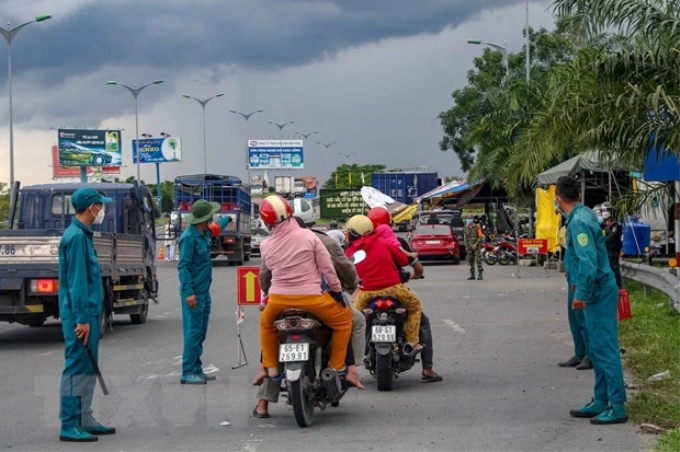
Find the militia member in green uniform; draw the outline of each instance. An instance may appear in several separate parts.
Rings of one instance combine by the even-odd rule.
[[[470,271],[470,276],[466,279],[471,280],[475,280],[475,265],[477,269],[477,280],[483,280],[483,271],[481,253],[481,242],[483,235],[479,222],[478,216],[474,216],[474,219],[468,219],[464,232],[464,239]]]
[[[564,176],[558,179],[556,186],[555,208],[562,214],[566,221],[566,251],[564,261],[568,285],[573,288],[572,310],[584,310],[588,337],[588,355],[593,365],[595,374],[594,395],[592,401],[579,408],[570,411],[571,416],[582,418],[591,418],[591,423],[598,425],[624,423],[628,418],[624,405],[626,397],[619,350],[617,324],[618,289],[613,272],[610,267],[604,237],[594,212],[580,203],[579,182],[574,177]]]

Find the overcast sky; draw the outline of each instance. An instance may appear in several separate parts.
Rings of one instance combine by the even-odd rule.
[[[283,128],[283,137],[319,131],[305,142],[305,169],[293,174],[326,177],[341,163],[384,164],[393,169],[426,166],[442,176],[463,176],[455,153],[439,151],[438,143],[443,134],[437,115],[452,106],[451,92],[466,85],[466,73],[473,68],[472,59],[482,53],[484,47],[465,44],[474,38],[501,45],[506,41],[509,52],[519,52],[523,44],[522,30],[525,22],[525,0],[113,0],[64,0],[54,1],[0,0],[0,24],[21,24],[42,13],[51,13],[53,19],[22,28],[12,43],[15,179],[27,184],[50,182],[52,175],[50,150],[57,137],[56,128],[123,128],[123,177],[137,173],[132,161],[130,140],[135,136],[134,97],[122,87],[106,85],[107,79],[138,86],[158,78],[166,82],[146,88],[139,96],[139,133],[169,133],[182,139],[183,163],[161,164],[161,178],[170,180],[177,175],[204,172],[202,110],[198,102],[180,97],[183,92],[202,99],[221,92],[226,94],[206,105],[207,172],[245,177],[245,138],[279,139],[280,129],[266,122],[296,122]],[[9,182],[9,109],[6,42],[0,39],[0,181]],[[530,26],[554,28],[550,0],[529,2]],[[156,182],[155,164],[142,164],[142,180]],[[246,113],[260,108],[265,110],[246,121],[229,109]],[[316,142],[338,142],[327,149]]]

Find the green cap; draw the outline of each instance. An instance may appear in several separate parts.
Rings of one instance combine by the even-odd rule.
[[[71,195],[71,202],[76,210],[80,210],[88,207],[94,204],[101,203],[108,203],[112,202],[112,198],[103,196],[94,188],[87,187],[78,189]]]
[[[192,211],[191,215],[187,221],[191,224],[196,224],[201,223],[208,220],[214,213],[220,209],[220,204],[215,202],[209,202],[205,200],[197,200],[192,206]]]

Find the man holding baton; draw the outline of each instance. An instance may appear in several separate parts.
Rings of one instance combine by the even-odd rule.
[[[61,429],[59,437],[61,441],[84,442],[98,441],[97,435],[112,434],[116,432],[115,428],[102,425],[93,418],[91,408],[97,373],[98,348],[103,301],[103,291],[101,275],[96,253],[93,244],[91,224],[101,224],[105,215],[104,204],[110,203],[112,199],[101,195],[91,187],[77,189],[71,196],[71,202],[76,213],[62,237],[59,248],[59,306],[65,345],[65,365],[61,380],[60,393],[60,411]]]

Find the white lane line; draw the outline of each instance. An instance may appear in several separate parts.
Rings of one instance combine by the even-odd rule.
[[[442,321],[453,329],[457,332],[463,334],[465,334],[465,329],[453,321],[449,319],[442,319]]]
[[[47,352],[38,354],[38,356],[42,357],[47,356],[53,355],[54,351],[49,351],[51,352]]]

